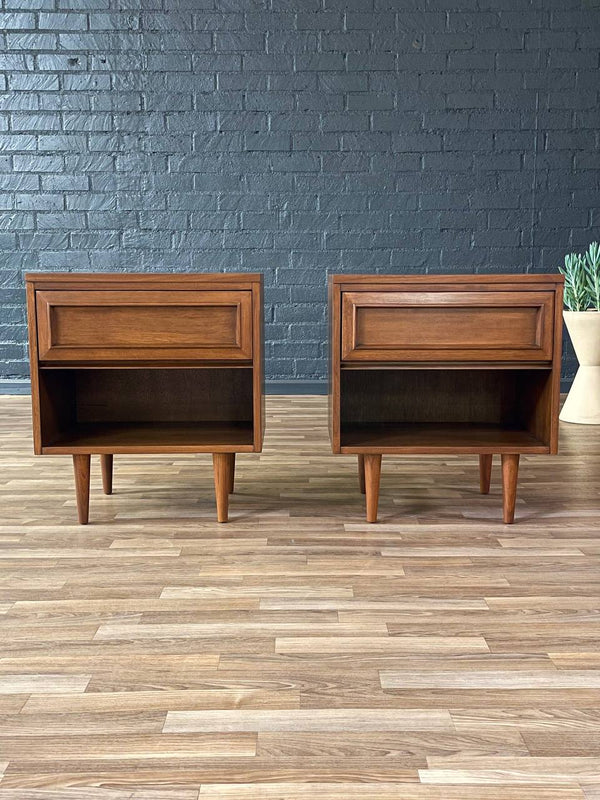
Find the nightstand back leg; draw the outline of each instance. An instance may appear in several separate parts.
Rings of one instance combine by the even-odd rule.
[[[360,454],[358,456],[358,479],[360,492],[365,495],[365,476],[364,455]]]
[[[493,458],[492,454],[481,454],[479,457],[480,483],[480,490],[481,494],[488,494],[490,490],[491,476],[492,462]]]
[[[102,482],[104,494],[108,495],[112,494],[113,478],[113,454],[101,454],[100,458],[101,460]]]

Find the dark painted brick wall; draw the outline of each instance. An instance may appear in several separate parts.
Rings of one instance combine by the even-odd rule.
[[[325,285],[327,272],[515,272],[555,270],[566,252],[600,236],[598,108],[600,25],[600,0],[2,0],[0,47],[0,229],[2,305],[0,343],[4,377],[27,375],[22,273],[26,270],[264,270],[266,277],[267,366],[270,378],[297,380],[323,377],[326,369]],[[568,355],[564,372],[571,374],[574,360]]]

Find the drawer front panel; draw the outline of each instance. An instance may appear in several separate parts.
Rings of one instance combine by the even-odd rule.
[[[550,292],[366,292],[343,292],[342,299],[342,361],[551,361],[552,355],[554,293]]]
[[[48,361],[173,360],[250,360],[252,356],[252,293],[248,291],[63,291],[38,291],[36,295],[39,359]]]

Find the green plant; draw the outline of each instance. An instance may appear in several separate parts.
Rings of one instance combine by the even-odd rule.
[[[592,242],[589,247],[584,257],[585,267],[591,299],[592,305],[596,310],[600,310],[600,245],[596,242]]]
[[[585,311],[589,309],[600,311],[600,243],[592,242],[584,255],[573,253],[566,255],[564,267],[559,267],[559,271],[565,276],[564,299],[565,306],[571,311]]]
[[[564,295],[564,302],[566,307],[571,311],[583,311],[587,310],[590,304],[590,295],[588,279],[584,259],[580,254],[572,253],[565,256],[565,260],[564,267],[559,267],[559,271],[565,276]]]

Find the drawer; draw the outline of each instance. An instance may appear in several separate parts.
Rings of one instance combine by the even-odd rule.
[[[41,290],[36,293],[39,360],[56,362],[75,361],[167,360],[250,360],[252,356],[252,292],[243,290],[209,291],[161,290],[157,291]]]
[[[347,361],[549,361],[552,357],[554,293],[550,291],[446,292],[349,291],[342,293],[342,328],[341,359]]]

